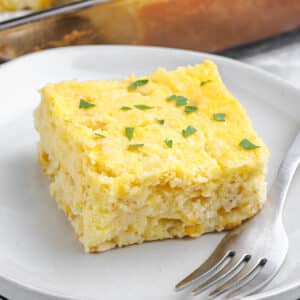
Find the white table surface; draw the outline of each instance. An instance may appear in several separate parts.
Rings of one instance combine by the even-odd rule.
[[[253,65],[275,74],[288,81],[300,89],[300,30],[289,33],[261,42],[231,50],[226,51],[221,54],[234,58]]]

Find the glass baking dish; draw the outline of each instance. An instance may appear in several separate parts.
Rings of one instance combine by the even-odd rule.
[[[300,27],[300,0],[294,0],[189,0],[126,0],[100,1],[86,0],[78,3],[84,3],[79,9],[69,10],[63,13],[55,14],[55,8],[51,10],[51,16],[42,17],[11,28],[0,29],[0,56],[4,58],[12,58],[30,52],[42,49],[69,45],[94,44],[123,44],[154,45],[197,50],[209,52],[214,52],[262,39]]]

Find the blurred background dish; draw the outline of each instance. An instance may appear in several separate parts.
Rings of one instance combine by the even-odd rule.
[[[27,53],[42,49],[70,45],[93,44],[130,44],[163,46],[197,50],[209,52],[215,52],[263,39],[295,29],[300,27],[300,1],[296,0],[203,0],[101,0],[86,0],[49,11],[41,11],[39,15],[35,15],[35,21],[31,19],[20,21],[17,27],[13,23],[11,27],[0,25],[0,57],[9,59]],[[22,2],[18,0],[0,0],[7,3],[5,7],[40,9],[52,5],[60,4],[64,2],[49,0],[26,0]]]

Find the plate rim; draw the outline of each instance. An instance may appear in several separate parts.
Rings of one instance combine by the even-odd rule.
[[[291,90],[293,93],[298,94],[300,100],[300,89],[296,87],[291,83],[269,72],[249,64],[217,54],[213,54],[204,52],[181,49],[164,47],[150,46],[121,45],[117,44],[111,45],[91,45],[71,46],[49,49],[27,54],[16,58],[1,65],[0,66],[0,73],[5,72],[6,69],[12,67],[20,62],[37,58],[35,57],[44,56],[50,53],[57,52],[57,53],[69,51],[78,51],[79,48],[83,52],[92,49],[98,49],[100,54],[100,49],[107,48],[121,49],[119,51],[127,51],[134,50],[141,51],[145,50],[158,51],[168,51],[178,55],[183,54],[198,56],[204,56],[213,60],[225,62],[227,64],[234,65],[237,67],[249,72],[258,74],[263,77],[274,82],[283,88]],[[72,300],[83,300],[75,296],[71,296],[51,289],[40,287],[38,285],[22,283],[20,280],[12,278],[5,274],[0,269],[0,281],[4,284],[8,283],[26,291],[55,299]],[[288,290],[296,285],[300,285],[300,280],[296,280],[289,284],[286,284],[281,287],[274,288],[268,291],[261,292],[250,297],[252,300],[275,296]],[[247,299],[247,297],[241,299]]]
[[[71,51],[77,49],[82,49],[83,52],[85,49],[108,48],[115,48],[149,50],[169,51],[175,53],[186,53],[191,54],[197,56],[205,56],[212,59],[221,60],[229,64],[232,64],[238,67],[241,67],[250,71],[250,72],[254,72],[266,77],[271,80],[275,80],[279,84],[289,88],[293,90],[297,93],[300,93],[300,87],[297,87],[288,81],[275,74],[245,62],[240,61],[236,59],[224,56],[220,54],[209,53],[200,51],[196,51],[187,49],[183,49],[167,47],[153,46],[133,45],[111,44],[106,44],[104,45],[85,45],[65,46],[56,48],[52,48],[38,51],[19,56],[0,65],[0,72],[12,66],[20,61],[26,60],[35,57],[42,56],[48,53],[57,52]]]

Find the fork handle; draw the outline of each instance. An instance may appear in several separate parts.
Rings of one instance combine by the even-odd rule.
[[[281,217],[288,190],[294,175],[298,166],[300,162],[300,131],[292,143],[288,151],[279,168],[277,175],[273,184],[270,191],[269,195],[273,202],[277,202],[277,205],[272,205],[276,210],[277,217]]]

